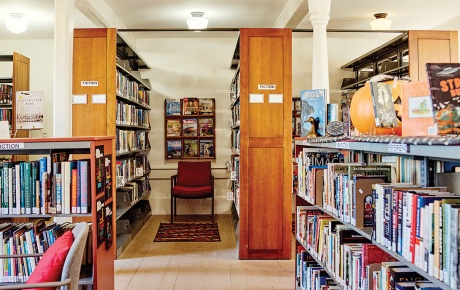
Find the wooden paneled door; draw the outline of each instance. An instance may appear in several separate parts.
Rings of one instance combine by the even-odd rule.
[[[292,70],[292,31],[288,29],[240,29],[240,80],[241,84],[240,95],[240,200],[240,231],[239,254],[240,259],[291,259],[291,222],[292,210],[291,201],[292,195],[291,191],[292,177],[291,141],[292,137],[291,126]]]

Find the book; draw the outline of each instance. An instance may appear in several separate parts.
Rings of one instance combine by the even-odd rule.
[[[199,114],[202,115],[214,115],[215,105],[214,107],[215,99],[213,98],[200,98],[199,101]]]
[[[105,188],[105,184],[104,177],[105,168],[104,161],[105,161],[104,156],[104,146],[100,145],[102,146],[96,146],[95,148],[96,152],[95,157],[96,163],[95,167],[96,173],[96,179],[95,177],[96,183],[96,195],[97,195],[104,192]]]
[[[214,136],[214,119],[212,118],[200,118],[199,121],[199,133],[201,137],[210,137]]]
[[[436,135],[437,128],[435,126],[432,102],[429,87],[426,81],[414,81],[402,84],[401,92],[402,112],[402,136],[421,136]]]
[[[180,119],[167,119],[166,122],[166,137],[181,137],[182,132],[182,128]]]
[[[180,140],[166,140],[166,144],[167,156],[168,159],[179,158],[183,157],[182,156],[182,141]]]
[[[460,77],[460,63],[426,63],[426,69],[432,102],[435,122],[438,130],[438,135],[455,134],[460,134],[460,126],[458,125],[460,121],[460,116],[457,109],[460,107],[460,82],[458,81]]]
[[[179,115],[181,114],[181,103],[179,99],[165,99],[165,108],[166,116],[170,116]]]
[[[325,89],[316,89],[314,90],[303,90],[300,92],[301,104],[301,131],[300,133],[301,137],[306,137],[310,132],[315,133],[319,136],[326,136],[326,95],[327,93]],[[316,130],[312,129],[312,124],[314,123]]]
[[[105,241],[106,234],[105,231],[105,219],[104,208],[105,210],[104,203],[104,196],[102,196],[96,200],[96,218],[97,226],[96,224],[97,238],[97,247],[101,246]]]
[[[200,152],[199,157],[210,158],[211,158],[215,157],[214,150],[214,140],[212,139],[200,139],[199,144]]]
[[[112,156],[113,155],[109,154],[104,156],[104,173],[105,187],[104,185],[105,191],[105,199],[107,200],[112,197]]]
[[[199,151],[198,144],[198,140],[196,139],[184,139],[183,153],[183,157],[198,157]]]
[[[186,137],[193,137],[198,136],[198,122],[197,118],[185,118],[182,120],[183,124],[183,136]]]
[[[375,127],[379,127],[392,128],[398,127],[397,118],[395,109],[393,101],[392,92],[390,85],[385,83],[377,82],[370,82],[371,93],[374,112]]]
[[[113,240],[113,224],[112,220],[113,212],[113,204],[111,201],[110,203],[106,205],[104,210],[105,216],[105,239],[106,247],[107,251],[111,247]]]
[[[199,111],[199,102],[197,98],[183,98],[183,115],[197,115]]]

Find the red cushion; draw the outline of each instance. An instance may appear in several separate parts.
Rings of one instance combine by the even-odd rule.
[[[178,161],[177,185],[193,187],[197,187],[206,186],[211,184],[211,161],[198,162]]]
[[[210,195],[212,192],[212,187],[210,186],[193,187],[175,186],[172,191],[174,195],[177,195],[187,197],[194,197]]]
[[[68,252],[74,240],[73,235],[71,231],[66,231],[62,236],[57,239],[54,243],[45,253],[39,261],[34,271],[33,271],[26,284],[35,283],[60,281],[63,267]],[[47,289],[52,290],[57,289],[52,287],[50,288],[34,288],[33,290],[40,290]]]

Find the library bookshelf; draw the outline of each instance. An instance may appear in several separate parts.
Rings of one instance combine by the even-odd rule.
[[[113,163],[113,171],[116,175],[116,187],[118,194],[123,200],[116,208],[116,255],[119,256],[150,217],[150,205],[148,199],[150,191],[149,179],[150,167],[148,160],[148,155],[150,151],[150,143],[148,137],[150,130],[150,84],[148,80],[141,78],[139,70],[149,68],[133,49],[127,44],[114,28],[98,28],[94,29],[75,29],[74,34],[73,80],[73,95],[84,95],[87,101],[79,103],[72,103],[72,136],[84,136],[88,135],[105,136],[116,136],[113,141],[114,155],[116,159]]]
[[[3,221],[25,221],[34,218],[42,218],[44,219],[62,217],[70,218],[74,222],[84,221],[92,224],[92,230],[90,231],[92,258],[92,264],[88,265],[83,268],[79,284],[88,286],[94,289],[114,289],[114,243],[112,243],[114,231],[111,225],[115,225],[115,218],[113,214],[110,219],[109,215],[114,205],[114,199],[115,187],[110,186],[102,188],[102,191],[97,189],[97,180],[98,172],[106,169],[98,166],[98,152],[104,151],[104,158],[112,156],[114,162],[114,153],[112,143],[114,137],[71,137],[69,138],[26,138],[4,139],[0,140],[0,151],[4,154],[13,155],[17,154],[29,156],[30,160],[35,159],[34,155],[47,156],[57,153],[65,152],[72,156],[69,160],[77,160],[84,159],[89,160],[90,165],[89,170],[90,185],[88,194],[89,206],[90,209],[87,214],[52,214],[47,211],[39,214],[2,214],[0,217]],[[98,218],[97,201],[103,202],[99,205],[104,209],[98,213],[107,212],[107,219],[103,215]],[[50,192],[53,192],[54,185],[51,183]]]
[[[449,256],[458,256],[458,223],[447,223],[452,229],[447,235],[445,222],[446,210],[454,207],[460,200],[460,195],[443,192],[447,189],[455,192],[450,183],[443,183],[441,177],[455,178],[455,173],[447,173],[448,167],[459,163],[460,139],[456,137],[431,137],[363,136],[362,137],[336,138],[295,138],[297,160],[299,164],[299,189],[296,199],[296,238],[298,254],[298,263],[310,264],[307,259],[316,261],[312,267],[320,267],[337,283],[336,288],[341,289],[352,288],[342,264],[337,261],[337,255],[347,253],[363,262],[364,256],[360,244],[372,244],[385,259],[397,261],[400,267],[406,267],[413,279],[425,280],[433,286],[442,289],[458,289],[458,262],[450,262]],[[320,160],[321,166],[306,157],[311,153],[318,157],[320,153],[327,154],[340,154],[346,162],[342,166],[355,167],[379,167],[390,166],[395,173],[391,184],[375,183],[363,193],[370,192],[372,199],[371,224],[358,225],[359,207],[358,195],[362,192],[363,187],[356,187],[358,178],[350,174],[350,170],[342,175],[338,170],[337,160]],[[331,229],[341,224],[342,229],[354,231],[355,244],[339,243],[339,233]],[[302,267],[296,264],[296,289],[301,289],[304,282]],[[330,244],[315,243],[315,234],[324,234],[325,239],[333,239]],[[372,274],[366,272],[357,279],[357,283],[368,283]],[[324,178],[314,181],[314,173],[324,169]],[[389,163],[371,163],[369,159],[385,160]],[[337,185],[344,180],[351,180],[346,182],[347,190]],[[319,228],[318,232],[307,230],[314,224]],[[456,249],[448,255],[450,246]],[[354,259],[350,257],[351,264],[355,268]],[[381,177],[367,176],[368,180]],[[409,165],[411,172],[406,172]],[[440,223],[433,222],[439,218]],[[370,284],[362,287],[373,287]]]

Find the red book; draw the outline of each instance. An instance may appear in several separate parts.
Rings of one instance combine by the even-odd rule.
[[[373,244],[362,244],[362,267],[361,265],[362,273],[362,277],[366,277],[366,266],[371,265],[369,264],[380,263],[386,261],[396,261],[396,259],[394,258],[389,254],[381,249],[377,246]]]
[[[76,214],[77,212],[77,169],[72,169],[71,172],[71,212],[72,214]]]

